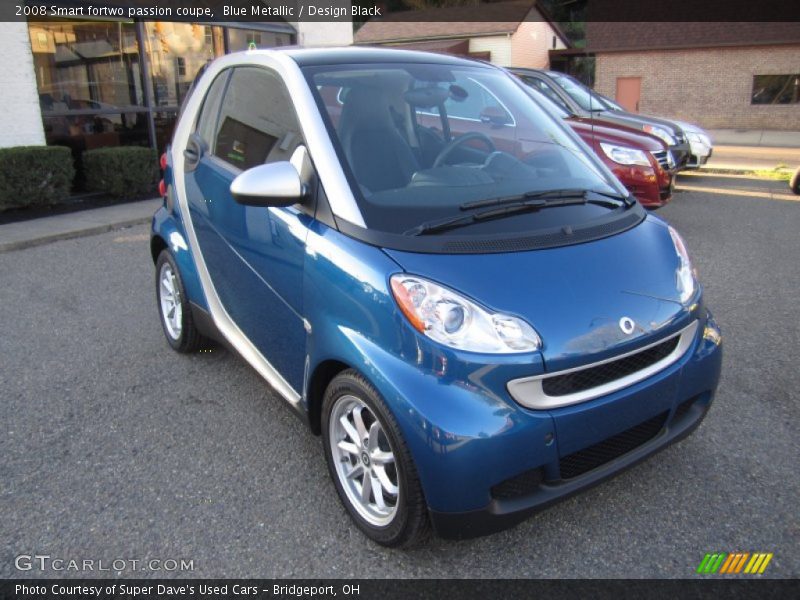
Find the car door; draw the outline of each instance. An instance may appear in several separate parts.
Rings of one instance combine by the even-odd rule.
[[[279,75],[265,68],[248,66],[226,70],[211,84],[185,153],[187,199],[201,252],[222,305],[237,326],[296,392],[302,389],[306,342],[302,301],[303,267],[307,232],[312,220],[312,207],[297,205],[289,207],[257,207],[238,204],[230,194],[230,186],[235,177],[247,169],[266,163],[289,160],[303,142],[297,118],[287,90]]]

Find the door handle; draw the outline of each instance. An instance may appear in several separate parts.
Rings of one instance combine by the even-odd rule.
[[[197,133],[193,133],[188,139],[186,148],[183,150],[184,162],[184,171],[189,172],[195,170],[205,152],[205,142]]]

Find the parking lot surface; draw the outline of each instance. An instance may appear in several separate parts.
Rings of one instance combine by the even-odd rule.
[[[386,550],[368,541],[354,527],[337,498],[325,466],[320,443],[243,361],[221,349],[190,356],[175,355],[165,342],[157,316],[146,226],[0,254],[0,398],[0,577],[106,576],[117,573],[17,571],[13,563],[20,554],[44,554],[65,559],[192,559],[192,572],[125,571],[127,576],[268,577],[691,577],[706,552],[774,552],[766,577],[800,577],[799,393],[800,202],[725,193],[725,179],[704,191],[678,192],[673,202],[658,212],[684,234],[706,290],[706,299],[723,330],[726,351],[721,385],[707,420],[694,435],[610,481],[548,509],[512,530],[463,543],[438,540],[413,551]]]

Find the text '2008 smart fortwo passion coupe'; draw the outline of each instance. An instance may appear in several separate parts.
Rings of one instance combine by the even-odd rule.
[[[165,203],[154,216],[152,238],[158,302],[166,338],[176,351],[194,351],[210,337],[224,341],[254,367],[322,437],[324,453],[339,497],[359,528],[380,544],[409,546],[431,529],[446,537],[467,538],[515,524],[531,512],[616,473],[694,430],[706,413],[718,382],[722,355],[718,328],[704,304],[684,242],[674,229],[642,208],[579,138],[532,99],[515,79],[493,66],[450,57],[385,49],[287,50],[239,53],[218,59],[197,79],[184,107],[164,163]]]

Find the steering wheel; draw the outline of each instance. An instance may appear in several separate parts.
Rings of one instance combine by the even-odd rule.
[[[442,166],[456,148],[471,140],[478,140],[484,143],[490,150],[490,152],[495,152],[496,148],[492,140],[485,134],[478,132],[469,132],[451,140],[439,153],[433,163],[432,168],[436,168]]]

